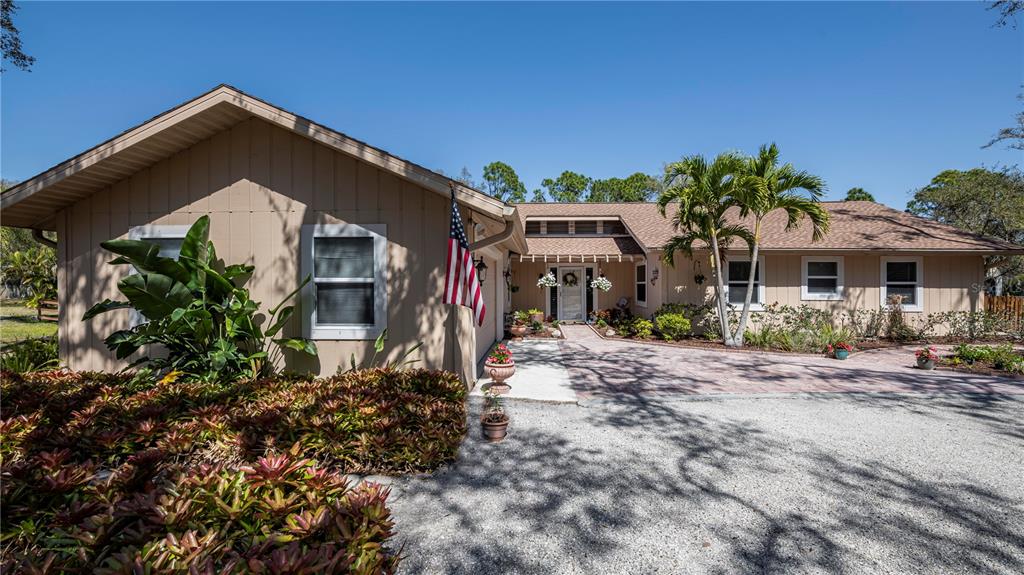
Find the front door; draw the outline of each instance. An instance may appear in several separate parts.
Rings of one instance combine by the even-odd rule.
[[[562,321],[583,321],[585,317],[585,304],[584,287],[586,283],[583,268],[562,267],[558,269],[559,276],[558,319]]]

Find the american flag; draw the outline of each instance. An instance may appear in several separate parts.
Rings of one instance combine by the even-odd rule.
[[[454,186],[452,190],[451,219],[446,270],[444,296],[444,303],[467,306],[472,309],[477,325],[482,325],[486,311],[479,283],[477,279],[473,260],[465,230],[455,198]]]

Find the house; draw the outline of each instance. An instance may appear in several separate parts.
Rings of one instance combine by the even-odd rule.
[[[75,370],[115,370],[124,366],[104,347],[104,337],[137,321],[129,310],[114,311],[84,323],[80,318],[93,303],[119,296],[116,285],[125,266],[112,266],[100,242],[116,238],[148,239],[159,244],[164,255],[176,254],[186,229],[202,214],[211,217],[211,237],[224,261],[256,266],[248,286],[253,298],[269,308],[311,275],[285,335],[313,337],[319,349],[319,358],[289,357],[289,368],[327,374],[373,353],[373,341],[387,329],[387,353],[391,358],[422,341],[421,366],[453,370],[471,382],[491,344],[502,337],[508,311],[535,307],[562,321],[584,321],[591,311],[619,306],[648,317],[666,302],[702,303],[711,295],[713,283],[707,252],[698,250],[691,259],[679,254],[673,267],[663,264],[661,247],[675,232],[654,204],[506,204],[427,169],[223,84],[57,165],[3,193],[0,216],[4,225],[57,232],[60,358]],[[1024,253],[1024,248],[972,234],[868,202],[825,203],[832,216],[832,229],[822,242],[811,243],[809,226],[787,233],[781,212],[767,217],[754,302],[810,305],[838,310],[877,309],[891,293],[905,296],[910,313],[982,309],[985,256]],[[482,290],[488,311],[483,325],[474,325],[469,309],[442,304],[452,185],[484,280]],[[742,302],[750,263],[746,250],[734,245],[726,266],[729,301]],[[591,279],[603,275],[614,285],[608,293],[589,288]],[[538,289],[536,278],[551,271],[560,286]]]
[[[831,217],[831,230],[820,242],[812,242],[810,224],[787,232],[785,212],[772,212],[765,220],[752,308],[755,312],[768,303],[808,306],[839,311],[879,309],[891,294],[904,296],[904,311],[925,314],[944,311],[981,311],[983,307],[986,256],[1024,254],[1024,247],[981,236],[867,201],[822,202]],[[670,219],[662,216],[654,203],[584,204],[529,203],[516,205],[526,236],[527,252],[512,255],[512,308],[520,309],[535,307],[561,320],[579,320],[593,310],[613,308],[621,303],[635,315],[650,317],[663,303],[701,304],[713,297],[715,283],[710,270],[709,250],[696,249],[692,258],[676,253],[673,267],[662,262],[662,247],[675,234]],[[750,269],[750,255],[745,245],[734,244],[726,255],[725,280],[729,303],[742,308]],[[589,282],[572,280],[605,275],[614,286],[608,293],[588,289]],[[560,282],[560,288],[536,288],[536,278],[550,270]],[[741,221],[736,209],[726,215],[733,224]]]
[[[477,361],[503,333],[501,314],[507,253],[526,251],[521,225],[513,207],[455,182],[456,197],[475,253],[491,271],[482,288],[488,311],[484,325],[474,326],[468,308],[442,305],[451,200],[450,179],[227,86],[220,86],[59,164],[3,193],[0,209],[3,225],[57,231],[59,350],[62,362],[75,370],[114,370],[123,367],[103,345],[103,338],[133,321],[132,312],[121,309],[82,323],[82,315],[93,304],[106,298],[120,299],[115,285],[125,267],[106,264],[112,257],[99,243],[112,238],[141,238],[159,242],[165,255],[176,253],[187,227],[204,213],[211,217],[211,238],[225,262],[255,264],[255,273],[248,285],[253,298],[271,308],[309,273],[313,277],[285,334],[314,337],[320,350],[317,360],[294,357],[289,367],[328,374],[372,353],[373,342],[384,329],[388,330],[387,352],[393,357],[422,340],[422,366],[450,369],[472,379]],[[360,265],[316,265],[319,258],[347,257]]]

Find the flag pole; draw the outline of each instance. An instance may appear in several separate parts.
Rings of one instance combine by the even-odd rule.
[[[456,369],[455,346],[455,321],[457,320],[458,306],[452,303],[449,307],[448,323],[445,347],[451,349],[450,356],[449,369],[454,373],[459,373]],[[449,186],[451,193],[452,204],[456,204],[456,194],[453,180],[449,180]]]

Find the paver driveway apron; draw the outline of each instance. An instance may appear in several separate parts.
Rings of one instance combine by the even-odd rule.
[[[562,326],[567,338],[561,343],[562,358],[574,390],[580,399],[620,399],[635,396],[669,396],[683,394],[742,394],[831,392],[936,393],[1024,394],[1024,380],[948,371],[926,371],[915,369],[912,348],[877,350],[855,354],[844,362],[821,356],[740,351],[706,350],[629,341],[602,339],[585,325]]]

